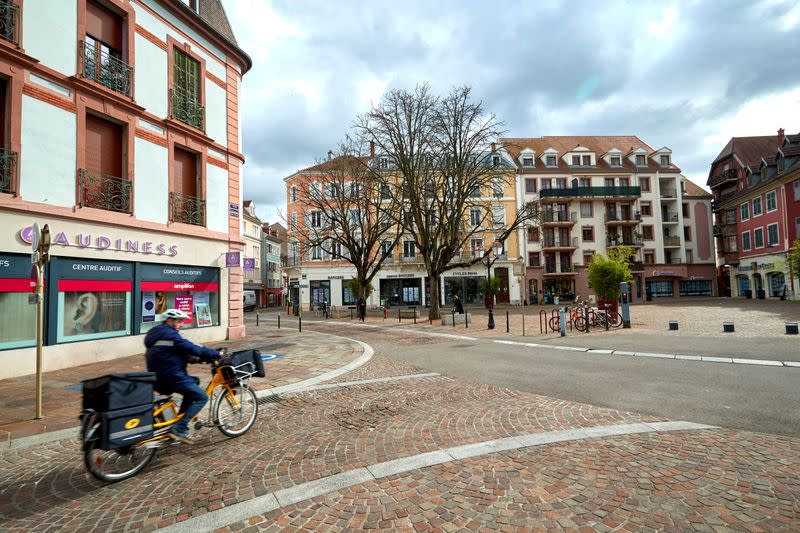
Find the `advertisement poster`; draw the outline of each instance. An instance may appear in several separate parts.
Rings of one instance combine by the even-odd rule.
[[[203,327],[212,326],[213,322],[211,314],[209,304],[196,304],[195,307],[197,322],[197,327]]]
[[[113,291],[93,291],[91,292],[72,292],[60,293],[60,297],[63,307],[63,334],[64,338],[113,332],[123,332],[127,330],[128,301],[126,293]]]
[[[185,295],[179,296],[175,295],[175,307],[179,310],[190,316],[189,320],[193,320],[193,295]]]
[[[206,291],[202,291],[193,293],[194,301],[195,306],[205,304],[207,305],[210,304],[210,293]]]
[[[156,296],[155,292],[142,292],[142,322],[154,322],[156,313]]]

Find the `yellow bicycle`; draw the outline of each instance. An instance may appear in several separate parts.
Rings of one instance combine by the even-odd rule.
[[[80,415],[81,423],[80,437],[82,444],[84,464],[91,475],[102,481],[115,482],[130,478],[143,470],[153,459],[158,449],[178,442],[169,435],[169,429],[184,416],[172,396],[156,396],[152,404],[152,423],[149,419],[150,409],[145,409],[148,420],[143,421],[141,416],[128,414],[123,417],[120,427],[110,414],[85,408]],[[254,424],[258,411],[257,396],[248,384],[253,375],[264,377],[260,353],[254,349],[226,355],[212,362],[212,378],[204,390],[208,396],[208,422],[193,418],[193,428],[198,430],[207,425],[218,428],[224,435],[232,438],[245,434]],[[125,442],[126,434],[137,440]],[[122,414],[126,410],[115,411]]]

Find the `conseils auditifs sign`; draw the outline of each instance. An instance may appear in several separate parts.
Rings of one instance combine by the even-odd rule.
[[[53,233],[54,236],[51,240],[51,245],[84,249],[108,250],[168,257],[175,257],[179,254],[178,246],[173,244],[146,240],[134,240],[119,238],[115,239],[105,236],[86,233],[78,233],[71,237],[64,232]],[[24,227],[19,232],[19,236],[22,241],[28,244],[32,242],[33,227]]]

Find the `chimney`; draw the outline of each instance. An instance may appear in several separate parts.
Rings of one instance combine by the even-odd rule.
[[[778,133],[778,138],[780,146],[781,144],[782,146],[785,138],[785,132],[784,128],[780,128],[777,133]]]
[[[492,142],[494,143],[491,143],[491,152],[496,152],[496,143]]]
[[[331,150],[329,150],[327,154],[328,156],[328,160],[332,160],[333,158],[333,151]]]
[[[375,143],[374,141],[370,141],[370,159],[374,159],[375,155]]]

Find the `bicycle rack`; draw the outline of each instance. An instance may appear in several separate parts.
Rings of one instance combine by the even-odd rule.
[[[540,334],[545,334],[549,333],[549,329],[547,312],[543,309],[539,311]]]

